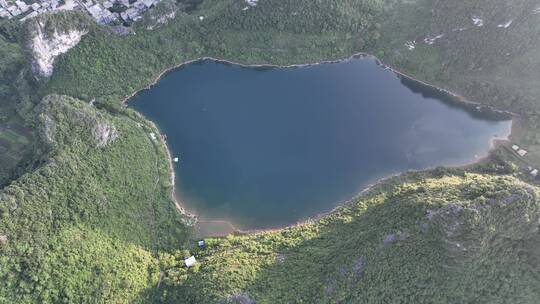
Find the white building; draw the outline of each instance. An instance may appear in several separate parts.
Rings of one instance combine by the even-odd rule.
[[[246,0],[246,3],[251,6],[253,6],[253,7],[257,5],[258,0]]]
[[[533,169],[530,173],[533,177],[537,177],[538,175],[538,169]]]
[[[26,20],[29,19],[36,17],[39,13],[36,11],[34,11],[30,13],[24,17],[19,20],[24,21]]]
[[[17,6],[21,11],[21,12],[25,12],[29,10],[30,7],[24,2],[17,0],[15,3]]]
[[[518,151],[519,150],[519,146],[517,145],[512,145],[512,149],[515,151]]]
[[[192,257],[187,258],[184,260],[186,268],[187,267],[192,267],[196,262],[196,260],[194,256],[190,256]]]
[[[142,0],[142,1],[147,8],[148,8],[152,7],[155,3],[154,4],[154,0]]]
[[[112,2],[108,1],[104,1],[102,4],[104,8],[109,9],[113,7],[115,5]]]
[[[101,1],[95,0],[0,0],[0,19],[16,17],[22,21],[50,11],[80,9],[86,11],[98,24],[117,24],[121,16],[124,21],[128,22],[141,20],[144,13],[155,6],[163,0],[137,0],[130,3],[131,0],[105,0]],[[125,10],[121,15],[116,9],[116,4],[121,5],[120,10]]]
[[[128,18],[132,20],[133,20],[140,15],[138,14],[140,14],[138,9],[132,7],[132,8],[127,9],[125,12]]]
[[[518,155],[519,155],[523,157],[524,156],[528,153],[527,151],[523,149],[520,149],[517,151]]]
[[[0,18],[10,18],[11,16],[11,14],[7,11],[2,8],[0,8]]]

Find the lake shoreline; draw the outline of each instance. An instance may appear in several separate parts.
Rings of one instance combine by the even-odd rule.
[[[409,170],[386,175],[362,187],[360,191],[354,195],[349,199],[339,202],[333,207],[327,211],[320,212],[314,215],[298,221],[298,222],[286,225],[259,229],[243,229],[235,227],[233,222],[228,220],[218,219],[207,220],[201,219],[201,223],[222,223],[233,228],[230,233],[241,235],[258,234],[272,232],[276,232],[285,229],[293,228],[315,222],[325,217],[330,215],[340,209],[349,206],[368,194],[377,187],[385,184],[391,180],[397,178],[410,174],[419,173],[426,173],[434,170],[440,167],[454,169],[466,169],[472,167],[488,160],[491,152],[495,150],[499,145],[503,145],[509,141],[510,133],[507,139],[501,138],[493,139],[490,148],[485,156],[483,156],[461,165],[451,166],[438,166],[430,167],[418,170]],[[228,235],[226,234],[222,235],[211,235],[206,237],[220,237]]]
[[[453,97],[453,101],[457,104],[471,106],[479,106],[482,108],[470,108],[470,111],[476,111],[480,113],[484,113],[488,111],[500,114],[506,115],[511,119],[519,114],[504,110],[500,110],[492,106],[469,100],[463,96],[446,89],[437,86],[418,79],[396,68],[386,64],[376,56],[367,53],[359,52],[342,59],[328,60],[324,60],[312,63],[283,65],[263,64],[245,64],[229,60],[206,56],[186,61],[180,64],[166,69],[162,72],[148,85],[125,97],[122,101],[122,105],[127,106],[129,100],[141,92],[150,89],[155,85],[167,74],[188,65],[205,61],[210,61],[247,68],[275,68],[279,69],[298,68],[345,62],[353,59],[370,57],[374,59],[377,64],[383,68],[391,71],[401,77],[403,77]]]
[[[506,143],[516,136],[517,125],[519,124],[519,115],[509,111],[498,110],[494,107],[471,101],[458,94],[417,79],[397,69],[385,64],[375,56],[365,53],[357,53],[344,59],[319,61],[314,63],[283,65],[259,64],[243,64],[232,61],[210,57],[203,57],[187,61],[167,69],[158,75],[155,80],[145,87],[124,98],[122,104],[127,107],[129,100],[144,90],[150,89],[155,85],[168,73],[194,63],[210,61],[247,68],[262,68],[277,69],[298,68],[343,62],[358,58],[372,58],[381,68],[389,70],[398,76],[402,77],[448,95],[452,97],[450,102],[467,107],[465,111],[474,111],[478,113],[493,113],[507,117],[511,122],[510,132],[506,138],[494,138],[486,155],[480,158],[476,158],[462,165],[454,166],[442,166],[446,168],[466,168],[485,161],[494,150],[501,144]],[[170,148],[164,136],[159,134],[160,141],[165,147],[168,159],[169,174],[172,186],[171,197],[179,213],[193,220],[190,225],[196,230],[201,228],[197,224],[220,224],[227,227],[227,233],[213,233],[209,235],[201,235],[201,237],[217,237],[226,235],[230,233],[239,234],[254,234],[280,230],[294,227],[316,221],[357,200],[378,185],[382,184],[393,178],[412,172],[425,172],[435,169],[433,167],[417,170],[410,170],[392,174],[382,177],[364,187],[350,199],[337,203],[331,210],[319,213],[293,224],[261,229],[241,229],[236,227],[232,221],[216,219],[208,220],[200,218],[196,212],[186,209],[176,195],[175,178],[175,171]],[[148,121],[161,133],[158,126],[139,112],[138,113]]]

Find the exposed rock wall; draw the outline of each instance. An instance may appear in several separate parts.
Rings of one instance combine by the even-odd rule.
[[[118,133],[115,127],[105,123],[99,123],[93,128],[92,133],[94,137],[97,142],[97,147],[103,147],[107,146],[110,142],[112,142],[118,137]]]
[[[39,78],[48,78],[53,74],[54,62],[57,57],[77,45],[81,39],[87,32],[86,30],[78,29],[72,29],[62,30],[55,28],[48,30],[45,29],[46,25],[44,20],[37,20],[30,26],[34,27],[31,31],[29,42],[29,47],[32,70],[35,76]]]

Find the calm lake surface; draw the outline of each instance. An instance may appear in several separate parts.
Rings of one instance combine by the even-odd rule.
[[[155,122],[166,136],[174,157],[180,157],[176,167],[177,196],[188,210],[196,212],[203,219],[226,219],[243,229],[268,228],[290,224],[332,209],[340,202],[350,199],[366,186],[382,177],[411,169],[421,169],[441,165],[461,165],[486,155],[494,137],[508,137],[511,127],[510,121],[491,118],[465,110],[450,102],[450,97],[436,90],[400,77],[378,65],[373,58],[358,58],[338,63],[296,68],[247,68],[210,61],[191,64],[167,74],[153,87],[138,94],[130,101],[130,105]]]

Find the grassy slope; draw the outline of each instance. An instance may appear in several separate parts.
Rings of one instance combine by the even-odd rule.
[[[375,302],[384,297],[387,301],[462,302],[492,301],[533,303],[540,293],[537,276],[538,236],[538,190],[512,177],[455,173],[439,176],[419,175],[396,180],[319,222],[267,234],[209,240],[209,248],[197,254],[202,263],[188,271],[181,267],[182,258],[189,253],[180,250],[187,237],[169,199],[164,146],[150,144],[146,122],[118,106],[122,98],[145,86],[166,68],[202,56],[213,56],[248,63],[292,64],[345,57],[357,51],[367,51],[424,80],[446,86],[466,96],[489,104],[500,105],[498,86],[505,84],[509,94],[516,94],[516,84],[501,74],[512,75],[533,99],[512,95],[523,107],[513,103],[507,107],[523,114],[537,109],[536,88],[523,74],[534,75],[534,45],[523,46],[510,64],[491,53],[499,68],[484,73],[466,68],[483,45],[473,43],[482,32],[465,36],[456,49],[446,42],[432,46],[418,46],[414,53],[404,49],[404,41],[449,27],[437,13],[447,12],[447,20],[456,20],[461,12],[469,12],[469,2],[446,7],[443,1],[315,1],[260,1],[258,6],[243,13],[244,2],[208,0],[193,15],[181,14],[167,25],[147,33],[143,24],[136,28],[138,34],[119,37],[95,26],[77,47],[58,60],[53,78],[39,90],[41,96],[56,92],[95,101],[108,110],[99,110],[66,97],[49,97],[38,112],[48,113],[57,127],[57,137],[45,165],[17,180],[0,193],[0,234],[8,239],[0,246],[3,284],[0,288],[0,302],[148,302],[158,296],[166,302],[213,303],[234,295],[254,298],[262,303],[291,302]],[[89,132],[98,120],[114,124],[121,137],[105,148],[97,148]],[[529,2],[523,1],[509,8],[497,4],[503,1],[476,1],[472,4],[482,6],[494,4],[490,11],[502,8],[505,12],[519,10]],[[462,78],[488,84],[480,99]],[[426,220],[427,209],[450,211],[430,221]],[[390,233],[405,238],[385,245],[381,241]],[[157,295],[155,289],[160,269],[167,273]],[[537,143],[533,132],[525,132],[524,143]],[[447,234],[457,219],[463,222],[452,236]],[[507,45],[506,39],[494,40],[494,49]],[[534,114],[526,116],[530,129],[535,127]],[[452,213],[456,205],[467,205],[464,212]],[[456,241],[469,250],[463,252],[455,247]],[[161,179],[156,192],[155,178]]]

